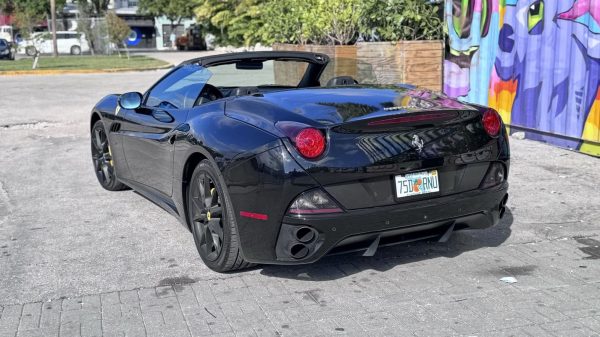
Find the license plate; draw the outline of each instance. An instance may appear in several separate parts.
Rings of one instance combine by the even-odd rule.
[[[433,170],[429,171],[424,171],[411,173],[404,175],[395,175],[396,193],[397,198],[401,198],[406,197],[431,193],[439,192],[439,176],[437,170]]]

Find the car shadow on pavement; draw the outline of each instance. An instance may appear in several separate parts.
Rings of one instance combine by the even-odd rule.
[[[434,241],[420,241],[379,248],[373,257],[361,257],[362,252],[337,255],[325,257],[313,264],[284,266],[285,265],[267,265],[258,267],[262,275],[281,278],[310,281],[325,281],[339,279],[367,270],[384,272],[397,266],[441,257],[454,258],[466,252],[488,247],[498,247],[510,237],[513,218],[511,211],[507,208],[505,215],[501,221],[494,227],[482,230],[467,230],[454,232],[448,242],[442,243]]]

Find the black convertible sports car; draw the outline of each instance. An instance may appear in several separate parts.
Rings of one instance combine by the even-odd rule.
[[[247,52],[203,57],[188,61],[176,67],[143,94],[134,92],[104,97],[93,109],[91,116],[91,150],[97,178],[105,190],[121,190],[129,187],[174,215],[192,232],[200,255],[208,267],[221,272],[247,267],[254,263],[292,264],[313,262],[327,254],[363,250],[365,255],[373,255],[379,246],[421,239],[447,240],[453,231],[470,228],[485,228],[496,224],[503,215],[508,195],[509,144],[505,128],[497,112],[488,108],[465,104],[436,93],[406,85],[360,84],[350,76],[330,76],[340,68],[324,54],[292,52]],[[359,70],[363,82],[375,82],[363,65]]]

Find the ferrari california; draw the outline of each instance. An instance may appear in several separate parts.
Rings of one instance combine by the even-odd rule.
[[[288,264],[311,263],[326,255],[354,251],[371,257],[379,247],[422,239],[445,241],[457,230],[486,228],[497,224],[504,213],[508,196],[509,146],[506,130],[498,113],[490,108],[464,103],[431,91],[404,84],[379,83],[370,66],[348,67],[348,63],[317,53],[273,51],[233,53],[193,59],[175,67],[144,93],[132,92],[105,96],[92,110],[90,122],[92,157],[96,176],[101,186],[110,191],[131,189],[175,216],[192,234],[199,254],[208,267],[221,273],[259,264]]]

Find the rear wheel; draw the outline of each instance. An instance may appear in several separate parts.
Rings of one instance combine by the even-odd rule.
[[[70,50],[71,55],[81,55],[81,47],[74,45],[76,46],[72,46]]]
[[[112,159],[112,154],[109,142],[103,123],[99,120],[93,125],[91,135],[91,146],[92,158],[97,179],[103,188],[110,191],[117,191],[127,189],[127,186],[119,182],[116,177]]]
[[[245,261],[240,250],[239,237],[232,212],[232,205],[229,197],[223,189],[217,177],[217,173],[207,160],[202,160],[194,171],[188,188],[187,203],[188,216],[197,249],[204,263],[211,269],[218,272],[225,272],[250,267],[254,265]]]

